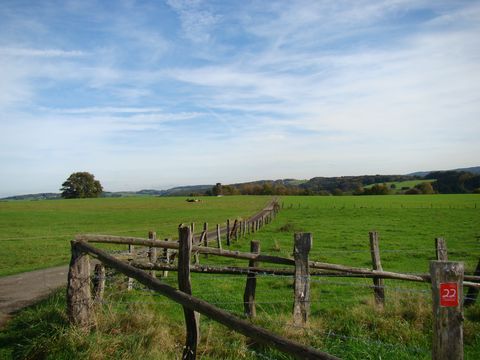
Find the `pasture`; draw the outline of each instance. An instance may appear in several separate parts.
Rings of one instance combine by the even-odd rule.
[[[247,196],[243,197],[205,197],[196,203],[189,203],[182,197],[145,197],[56,200],[40,201],[18,201],[0,202],[0,245],[2,249],[0,253],[0,276],[69,263],[70,242],[76,234],[89,233],[146,237],[148,231],[153,229],[164,238],[176,236],[177,228],[180,222],[188,223],[193,222],[202,223],[206,221],[213,224],[225,222],[228,217],[233,218],[247,216],[262,208],[271,198],[258,196],[254,197]]]
[[[294,232],[312,232],[314,241],[309,259],[360,267],[371,267],[368,232],[374,230],[379,231],[382,265],[385,270],[409,273],[427,273],[429,261],[435,258],[434,237],[446,238],[450,260],[465,261],[466,272],[472,272],[480,256],[480,197],[476,195],[425,195],[419,196],[301,197],[282,197],[283,207],[274,222],[266,226],[259,232],[233,243],[229,249],[248,251],[250,240],[260,240],[261,253],[291,257]],[[257,317],[253,322],[283,335],[346,359],[429,359],[432,332],[430,285],[386,280],[386,308],[380,313],[373,308],[372,279],[334,278],[313,278],[311,286],[311,317],[309,328],[298,328],[291,324],[292,290],[291,276],[257,276]],[[12,340],[16,345],[6,350],[26,357],[39,349],[61,359],[76,356],[101,359],[122,358],[175,358],[183,344],[183,313],[180,306],[139,286],[127,293],[113,273],[107,281],[108,287],[104,305],[98,315],[98,329],[86,338],[79,337],[66,323],[64,311],[64,293],[58,293],[38,307],[24,311],[0,338],[0,344]],[[61,202],[50,214],[57,228],[69,232],[63,238],[59,237],[49,243],[49,255],[58,254],[57,263],[66,262],[69,256],[68,242],[74,234],[82,232],[142,236],[150,229],[156,230],[159,238],[176,235],[176,228],[180,222],[224,222],[227,217],[247,216],[261,208],[269,199],[265,197],[239,197],[205,198],[198,208],[180,198],[107,199]],[[202,359],[286,359],[290,358],[272,350],[248,346],[248,340],[203,317],[201,324],[202,340],[198,348]],[[243,314],[244,276],[192,274],[192,294],[240,316]],[[36,234],[40,237],[48,236],[48,209],[54,202],[29,202],[21,204],[7,203],[11,222],[22,223],[24,234]],[[480,304],[476,305],[465,312],[465,359],[480,358]],[[201,256],[201,264],[235,264],[245,266],[245,261]],[[19,242],[12,246],[13,253],[29,253],[28,247]],[[164,281],[176,287],[176,273],[171,273]],[[30,331],[23,335],[19,330],[20,325],[31,324]],[[28,227],[29,210],[36,214]],[[13,225],[8,236],[15,237]]]

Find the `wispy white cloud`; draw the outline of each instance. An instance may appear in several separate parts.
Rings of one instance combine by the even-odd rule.
[[[67,51],[69,50],[51,49],[44,49],[22,48],[15,48],[5,47],[0,49],[0,56],[28,57],[54,58],[57,57],[80,57],[88,55],[82,51],[75,50]]]
[[[220,16],[215,14],[211,11],[208,10],[208,3],[202,0],[167,0],[168,5],[179,15],[184,36],[195,43],[200,43],[209,41],[211,38],[211,33],[214,27],[220,19]]]

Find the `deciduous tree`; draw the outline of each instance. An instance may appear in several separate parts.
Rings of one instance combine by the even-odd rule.
[[[77,198],[95,198],[102,194],[103,188],[99,181],[95,180],[94,175],[87,172],[76,172],[71,174],[68,178],[62,185],[61,192],[61,196],[66,199]]]

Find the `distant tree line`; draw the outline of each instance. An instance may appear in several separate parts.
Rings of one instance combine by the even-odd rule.
[[[463,193],[480,193],[480,175],[464,171],[443,171],[438,172],[432,172],[425,177],[437,179],[433,184],[433,188],[436,192],[444,194]]]
[[[207,191],[206,195],[220,196],[227,195],[311,195],[310,192],[298,186],[292,185],[286,185],[278,181],[264,181],[257,183],[248,183],[229,185],[223,185],[218,183],[209,191]]]
[[[480,193],[480,175],[462,171],[447,171],[443,172],[432,172],[423,177],[403,175],[379,175],[332,177],[316,177],[302,183],[296,184],[290,180],[262,181],[248,183],[225,185],[218,183],[205,193],[208,195],[220,196],[225,195],[321,195],[325,196],[358,195],[375,195],[402,194],[411,195],[445,193]],[[413,187],[404,187],[398,190],[394,184],[387,185],[387,182],[399,182],[411,180],[423,180],[426,179],[436,179],[431,181],[420,182]]]

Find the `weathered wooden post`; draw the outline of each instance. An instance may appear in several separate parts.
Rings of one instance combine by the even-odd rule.
[[[155,264],[157,260],[157,248],[155,247],[149,247],[148,256],[149,254],[149,262],[153,264]],[[156,240],[156,232],[152,231],[149,231],[148,236],[149,240]],[[156,272],[153,270],[149,272],[152,277],[156,277]]]
[[[93,322],[92,313],[92,303],[90,287],[90,263],[88,254],[82,252],[75,241],[71,241],[71,259],[69,267],[67,291],[67,315],[71,323],[77,326],[83,331],[88,331]]]
[[[206,243],[205,239],[207,235],[207,233],[206,231],[202,231],[198,244],[199,246],[203,244],[206,247],[208,247],[208,243]],[[206,259],[207,257],[208,259],[208,254],[204,254]],[[195,253],[198,254],[198,253],[199,252]],[[198,264],[197,261],[196,264]]]
[[[190,226],[191,233],[192,239],[192,243],[193,245],[195,234],[195,224],[193,221]],[[195,252],[194,255],[194,262],[196,265],[200,264],[199,256],[198,252]]]
[[[105,267],[102,263],[98,263],[97,265],[96,263],[94,270],[94,274],[92,283],[93,287],[93,300],[95,304],[101,304],[103,300],[103,297],[105,288],[106,272]]]
[[[132,260],[134,258],[135,254],[134,245],[130,244],[128,244],[128,250],[129,256]],[[131,291],[133,288],[134,279],[129,277],[128,276],[127,283],[127,291]]]
[[[383,271],[380,258],[379,241],[379,237],[377,232],[373,231],[369,233],[370,245],[370,249],[372,262],[372,266],[373,270]],[[385,300],[385,296],[384,279],[380,278],[373,278],[375,304],[378,310],[384,310]]]
[[[192,243],[192,239],[193,235],[190,228],[186,227],[180,227],[179,232],[178,268],[178,282],[179,290],[191,296],[190,262]],[[186,342],[183,352],[182,359],[187,360],[196,360],[196,349],[200,338],[199,331],[199,314],[191,310],[184,306],[183,308],[186,325]]]
[[[166,249],[163,249],[163,257],[166,264],[169,264],[170,262],[171,251],[172,250],[164,248]],[[168,277],[168,270],[164,270],[163,272],[162,270],[162,277]],[[170,241],[170,239],[168,238],[163,239],[166,241]]]
[[[436,254],[436,259],[439,261],[448,261],[448,254],[446,242],[444,238],[435,238]]]
[[[461,299],[463,299],[463,288],[464,266],[463,262],[430,261],[430,272],[432,284],[433,312],[433,325],[432,360],[463,360],[463,305]]]
[[[234,223],[233,232],[234,237],[235,241],[238,241],[238,235],[239,225],[239,221],[236,219]]]
[[[226,224],[226,242],[227,246],[230,246],[230,221],[231,220],[227,219]]]
[[[294,236],[294,247],[293,252],[295,263],[294,292],[293,319],[294,325],[299,326],[305,325],[307,323],[310,311],[310,281],[308,259],[308,255],[313,243],[312,233],[296,233]]]
[[[221,231],[220,226],[218,223],[216,226],[217,242],[217,247],[220,249],[222,249],[221,238]]]
[[[203,230],[205,235],[204,236],[204,246],[207,247],[208,247],[208,224],[206,221],[204,224]]]
[[[479,293],[479,289],[477,288],[470,287],[464,301],[464,306],[467,307],[471,306],[475,303]],[[474,274],[476,276],[480,276],[480,260],[479,260],[475,271]]]
[[[256,282],[256,274],[250,271],[247,275],[247,279],[244,294],[244,312],[247,317],[252,318],[256,316],[255,298]],[[251,241],[250,252],[253,253],[260,253],[260,241]],[[259,262],[254,260],[249,260],[249,267],[259,267]]]

